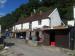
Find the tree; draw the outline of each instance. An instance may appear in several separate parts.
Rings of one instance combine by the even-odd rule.
[[[22,4],[21,6],[11,13],[6,15],[5,16],[0,18],[0,24],[1,24],[3,29],[9,28],[13,26],[18,20],[20,17],[26,17],[30,16],[31,12],[33,12],[33,9],[35,9],[37,13],[41,10],[44,12],[49,10],[49,8],[58,8],[58,10],[63,21],[64,20],[69,20],[73,19],[73,8],[72,10],[73,6],[74,4],[75,6],[75,0],[64,0],[66,1],[60,0],[29,0],[29,3],[25,4]]]

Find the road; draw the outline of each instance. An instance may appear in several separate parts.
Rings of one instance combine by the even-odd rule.
[[[45,46],[33,47],[27,44],[25,44],[25,40],[21,39],[10,39],[9,42],[15,43],[15,45],[10,47],[10,48],[1,52],[2,54],[6,56],[6,55],[9,56],[69,56],[66,54],[65,53],[61,48],[53,47]]]

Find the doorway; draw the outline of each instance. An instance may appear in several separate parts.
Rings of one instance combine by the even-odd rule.
[[[36,31],[37,42],[38,41],[40,40],[39,35],[39,31]]]
[[[16,38],[21,38],[22,35],[22,39],[25,39],[26,35],[26,32],[18,32],[20,33],[16,33]]]
[[[51,30],[49,32],[50,37],[49,38],[50,42],[50,46],[56,46],[55,37],[55,31]]]

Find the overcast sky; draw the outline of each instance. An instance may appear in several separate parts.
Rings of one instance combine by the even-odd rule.
[[[26,3],[29,1],[27,0],[0,0],[0,15],[7,15],[5,14],[9,13],[13,11],[21,5],[21,4]]]

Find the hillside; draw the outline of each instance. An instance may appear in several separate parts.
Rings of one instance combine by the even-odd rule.
[[[17,22],[20,17],[26,17],[30,16],[30,14],[34,12],[34,8],[36,11],[37,14],[40,10],[44,12],[47,11],[48,11],[49,8],[56,8],[57,7],[61,16],[62,19],[65,23],[68,19],[69,20],[73,19],[73,6],[75,2],[75,0],[64,0],[66,1],[60,0],[28,0],[30,1],[26,4],[23,4],[18,8],[14,11],[9,14],[8,14],[5,16],[0,18],[0,24],[2,25],[2,29],[4,29],[12,27],[15,23],[16,22]]]

